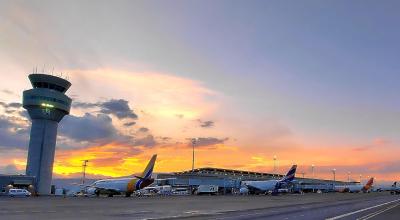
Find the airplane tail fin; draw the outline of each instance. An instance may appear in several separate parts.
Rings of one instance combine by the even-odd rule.
[[[290,182],[294,180],[297,167],[297,165],[293,165],[286,175],[287,176],[285,176],[279,181],[284,182]]]
[[[366,184],[365,187],[369,187],[368,188],[372,186],[373,184],[374,179],[372,176]]]
[[[154,167],[157,156],[157,154],[156,154],[154,155],[153,155],[146,167],[142,174],[140,175],[142,176],[134,176],[140,179],[149,179],[151,176],[153,172]]]

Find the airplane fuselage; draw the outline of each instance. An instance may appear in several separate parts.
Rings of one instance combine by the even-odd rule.
[[[277,180],[268,180],[264,181],[243,181],[243,185],[245,185],[250,191],[254,189],[262,192],[272,191],[277,190],[279,183],[279,181]]]
[[[135,191],[141,189],[142,189],[147,186],[148,186],[154,182],[154,179],[148,179],[128,178],[122,178],[118,179],[109,179],[101,180],[94,182],[90,187],[89,186],[88,193],[92,194],[105,193],[111,194],[109,193],[120,194],[131,194]]]
[[[371,188],[371,186],[367,186],[359,184],[356,184],[352,185],[348,185],[340,186],[336,186],[335,189],[338,192],[348,192],[353,193],[364,192],[368,192]]]

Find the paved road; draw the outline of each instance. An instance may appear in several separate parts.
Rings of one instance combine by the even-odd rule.
[[[203,219],[322,219],[330,218],[337,219],[380,219],[384,216],[384,220],[397,219],[400,213],[400,196],[393,196],[388,193],[350,194],[329,193],[331,194],[324,194],[289,195],[275,196],[179,196],[167,197],[131,198],[119,197],[109,198],[105,197],[97,198],[71,198],[49,197],[17,198],[0,197],[0,219],[14,220],[29,219],[86,219],[90,220],[117,219]]]
[[[389,209],[391,207],[388,207],[388,209],[384,209],[378,212],[373,213],[367,216],[367,217],[371,217],[369,219],[372,220],[377,220],[381,219],[390,220],[396,220],[400,219],[400,206],[399,204],[393,208]],[[364,218],[364,220],[365,220],[368,218]]]
[[[373,199],[363,198],[358,198],[351,200],[338,201],[323,203],[315,203],[282,207],[266,209],[261,209],[245,211],[239,211],[227,213],[222,213],[211,218],[222,220],[223,219],[233,219],[237,220],[246,219],[258,219],[285,220],[294,219],[298,220],[321,219],[335,220],[340,219],[346,220],[347,219],[383,219],[383,215],[385,220],[389,218],[400,220],[400,215],[398,215],[400,211],[400,199],[391,197],[384,196],[382,197],[374,197]],[[394,213],[389,213],[390,210]],[[203,218],[199,216],[198,219]]]

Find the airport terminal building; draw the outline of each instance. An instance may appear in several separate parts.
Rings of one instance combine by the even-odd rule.
[[[159,185],[170,185],[173,187],[180,187],[195,188],[201,185],[217,185],[219,188],[221,193],[235,193],[240,189],[242,181],[253,180],[263,180],[280,179],[284,176],[280,174],[276,174],[247,171],[206,167],[205,167],[187,171],[171,173],[161,173],[157,174],[157,179],[156,183]],[[326,192],[334,191],[334,186],[356,184],[359,182],[348,182],[328,180],[307,178],[300,178],[296,177],[291,187],[291,191],[315,191],[319,190]]]
[[[35,180],[35,177],[31,176],[21,175],[6,175],[0,174],[0,195],[2,194],[6,194],[10,188],[15,188],[26,189],[30,191],[32,191]]]

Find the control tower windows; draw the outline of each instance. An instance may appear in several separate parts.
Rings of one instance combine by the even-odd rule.
[[[34,88],[46,88],[58,91],[63,93],[64,92],[67,90],[63,87],[58,85],[45,82],[34,82],[33,85]]]
[[[64,92],[65,90],[66,89],[62,87],[57,85],[54,85],[54,90],[61,92]]]

